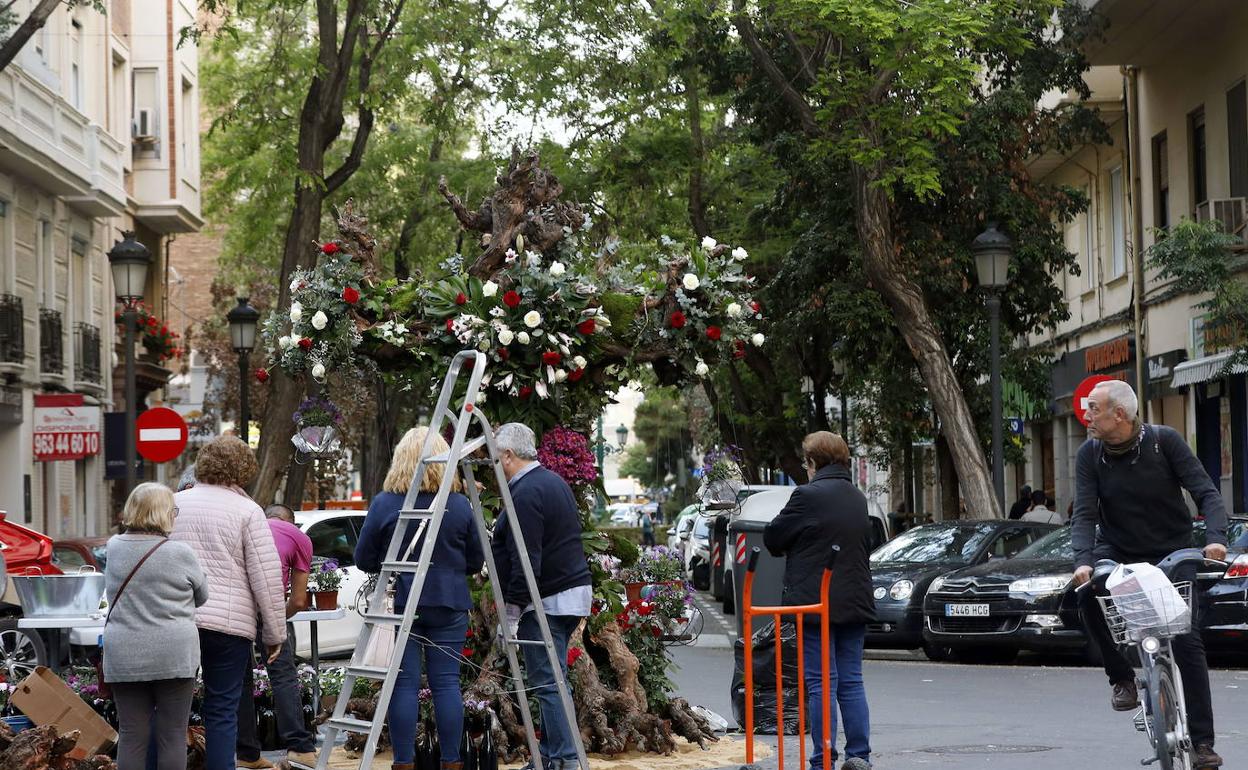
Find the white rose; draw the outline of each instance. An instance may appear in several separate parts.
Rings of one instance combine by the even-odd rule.
[[[736,247],[731,254],[734,259],[740,261],[747,259],[749,253],[742,247]]]
[[[524,345],[528,345],[530,342],[530,335],[526,332],[522,331],[516,334],[516,339],[520,344]]]
[[[707,364],[702,360],[698,360],[695,369],[697,375],[702,377],[706,376],[709,372],[709,368]]]
[[[291,323],[297,323],[302,320],[302,307],[300,303],[294,302],[291,306],[289,316]]]
[[[697,276],[691,273],[687,273],[683,276],[682,283],[686,291],[694,291],[699,287],[700,282]]]
[[[740,318],[743,313],[743,309],[741,305],[735,302],[728,304],[726,309],[726,313],[729,318]]]
[[[542,258],[540,253],[531,251],[526,252],[526,263],[528,267],[533,268],[540,266]]]
[[[499,288],[498,284],[488,279],[483,285],[482,290],[484,297],[492,297],[496,295]]]
[[[510,329],[501,329],[498,334],[498,340],[501,345],[506,346],[511,344],[515,337],[515,335]]]
[[[293,339],[289,336],[281,336],[278,341],[279,348],[283,350],[289,349],[294,343]]]
[[[319,380],[323,379],[325,375],[325,366],[320,363],[316,363],[312,368],[311,372],[314,379]]]
[[[554,261],[551,265],[549,269],[550,274],[555,277],[561,277],[566,271],[565,267],[560,261]]]
[[[318,311],[312,316],[311,323],[314,328],[319,331],[324,329],[328,323],[328,318],[323,311]]]
[[[761,333],[755,333],[751,339],[752,344],[756,346],[762,346],[765,341],[765,336]]]
[[[531,329],[535,328],[541,324],[542,319],[540,314],[534,310],[530,310],[523,318],[523,322]]]
[[[579,355],[574,357],[573,361],[575,369],[584,369],[587,365],[587,359]]]
[[[701,247],[705,250],[709,251],[713,249],[718,245],[716,240],[710,236],[705,236],[701,242]]]
[[[555,371],[555,381],[560,383],[564,382],[567,378],[567,373],[564,369],[559,369]]]

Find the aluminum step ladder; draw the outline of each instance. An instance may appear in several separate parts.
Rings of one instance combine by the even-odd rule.
[[[368,601],[368,609],[332,715],[326,722],[315,770],[328,770],[330,755],[340,732],[368,733],[359,767],[370,770],[413,624],[457,468],[461,471],[485,557],[505,653],[535,770],[544,770],[516,649],[519,644],[545,646],[565,716],[573,738],[580,770],[589,769],[568,686],[551,635],[538,588],[494,438],[494,428],[476,405],[487,361],[485,354],[465,349],[452,359],[428,428],[427,438],[407,493],[375,587]],[[490,537],[473,471],[474,466],[492,466],[501,495],[503,508],[542,636],[540,640],[514,639],[506,621],[505,603],[490,546]],[[349,717],[346,712],[356,680],[382,681],[376,709],[371,721]],[[385,613],[384,599],[391,577],[400,573],[415,574],[403,615]],[[398,634],[388,667],[365,666],[363,658],[375,633],[394,633],[395,626]],[[444,462],[447,468],[431,506],[423,509],[414,508],[426,465]],[[400,552],[401,544],[413,523],[417,524],[412,544],[424,537],[418,561],[410,562]],[[432,455],[433,441],[449,423],[455,431],[447,454]],[[459,409],[452,411],[451,404],[468,361],[473,364]],[[481,435],[468,439],[469,427],[479,426]],[[487,451],[484,458],[473,457],[483,447]]]

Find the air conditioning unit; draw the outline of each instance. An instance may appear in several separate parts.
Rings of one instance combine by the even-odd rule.
[[[1244,240],[1248,223],[1248,199],[1241,197],[1210,199],[1198,205],[1196,211],[1196,219],[1201,222],[1212,221],[1219,223],[1221,231],[1240,238],[1240,242],[1235,246],[1235,250],[1243,250],[1246,246]]]
[[[132,130],[132,138],[135,143],[149,145],[158,142],[156,120],[156,116],[153,110],[140,108],[136,112]]]

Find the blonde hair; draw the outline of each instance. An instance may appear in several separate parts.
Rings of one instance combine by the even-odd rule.
[[[428,433],[428,429],[422,425],[407,431],[396,446],[390,468],[383,483],[383,491],[399,494],[407,494],[421,456]],[[426,463],[419,489],[424,492],[436,492],[442,483],[447,465],[446,463]],[[440,435],[434,434],[431,449],[433,455],[446,455],[450,447]],[[452,491],[461,492],[464,487],[456,472],[452,487]]]
[[[122,523],[128,531],[159,532],[168,535],[174,527],[174,494],[163,484],[152,482],[145,482],[137,486],[128,497],[123,510]]]

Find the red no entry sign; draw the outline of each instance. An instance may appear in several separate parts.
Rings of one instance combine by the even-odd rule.
[[[176,458],[186,447],[188,439],[188,429],[184,420],[176,411],[163,407],[156,407],[145,411],[137,418],[136,425],[137,452],[144,458],[155,463],[164,463]]]
[[[1087,398],[1095,387],[1101,383],[1114,379],[1104,375],[1092,375],[1083,380],[1076,389],[1073,398],[1073,407],[1075,415],[1080,422],[1086,427],[1088,423],[1085,414],[1087,407]]]

